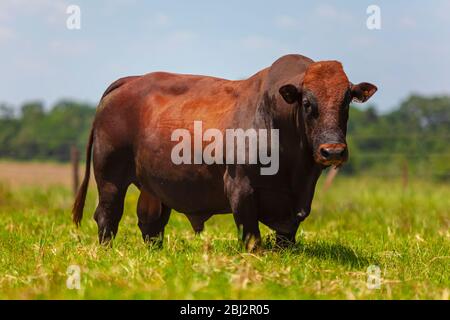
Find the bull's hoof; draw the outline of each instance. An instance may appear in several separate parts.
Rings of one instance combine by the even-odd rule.
[[[144,243],[151,249],[162,249],[163,247],[163,238],[158,236],[157,237],[143,236]]]
[[[295,244],[295,236],[288,235],[276,234],[275,244],[277,248],[279,248],[284,249],[293,247]]]
[[[253,253],[259,251],[262,247],[262,242],[260,237],[250,236],[251,237],[247,237],[244,243],[245,245],[245,250],[248,252]]]
[[[105,247],[112,247],[113,240],[114,238],[114,234],[105,230],[98,232],[98,238],[99,244]]]

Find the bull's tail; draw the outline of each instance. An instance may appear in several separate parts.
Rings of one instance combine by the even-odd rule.
[[[86,159],[85,174],[81,185],[77,193],[73,207],[72,212],[72,218],[77,227],[80,225],[83,215],[83,210],[85,203],[86,196],[89,183],[90,175],[90,171],[91,155],[94,136],[94,125],[93,125],[90,132],[88,143],[86,151]]]

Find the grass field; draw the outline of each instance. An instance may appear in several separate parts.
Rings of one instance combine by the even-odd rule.
[[[272,232],[263,226],[264,249],[255,255],[244,252],[239,245],[233,220],[231,215],[216,216],[206,223],[206,232],[200,236],[194,236],[187,219],[179,213],[173,213],[166,229],[164,248],[160,250],[146,247],[140,237],[135,210],[138,193],[136,189],[130,189],[118,236],[111,249],[97,245],[96,225],[92,218],[96,200],[95,188],[91,186],[82,227],[78,230],[71,224],[70,215],[72,196],[69,188],[56,186],[34,187],[0,187],[0,299],[120,299],[302,299],[306,298],[357,299],[449,299],[450,288],[450,185],[411,181],[406,189],[399,181],[385,181],[374,178],[345,178],[339,175],[329,191],[323,192],[320,186],[317,190],[311,216],[302,224],[297,236],[298,244],[293,248],[282,250],[273,247]],[[67,269],[71,265],[78,265],[81,270],[81,290],[69,290],[66,285]],[[380,267],[382,281],[379,289],[368,289],[367,284],[367,268],[372,265]]]

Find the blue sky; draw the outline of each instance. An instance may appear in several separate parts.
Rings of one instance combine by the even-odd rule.
[[[62,98],[71,98],[96,103],[109,83],[120,77],[160,70],[182,73],[204,74],[233,79],[244,78],[269,65],[280,56],[289,53],[301,53],[315,60],[341,60],[351,82],[369,81],[377,85],[380,91],[371,99],[380,111],[385,111],[395,106],[410,93],[435,94],[450,94],[450,1],[323,1],[234,1],[192,1],[85,0],[81,1],[49,0],[0,0],[0,101],[18,105],[29,100],[40,99],[48,105]],[[366,27],[367,7],[373,3],[381,8],[381,30],[370,30]],[[71,3],[81,7],[81,30],[66,29],[67,8]]]

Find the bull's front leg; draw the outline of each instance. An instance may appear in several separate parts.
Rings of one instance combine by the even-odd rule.
[[[246,250],[253,251],[259,248],[261,244],[261,237],[258,222],[258,207],[256,194],[250,183],[250,180],[239,166],[228,166],[224,177],[225,189],[233,214],[233,216],[239,232],[242,236],[242,240],[244,243]]]
[[[244,243],[246,250],[250,252],[258,249],[261,245],[261,237],[258,223],[256,199],[255,199],[254,195],[237,195],[237,199],[233,200],[231,206],[233,211],[233,215],[236,225],[238,229],[238,232],[242,234],[242,240]]]

